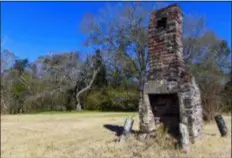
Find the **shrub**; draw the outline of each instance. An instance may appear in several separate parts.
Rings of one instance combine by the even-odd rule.
[[[121,89],[105,88],[105,89],[97,91],[96,90],[92,91],[87,95],[86,100],[84,107],[85,109],[90,110],[112,111],[134,111],[137,109],[138,101],[136,92],[131,91],[127,92]]]
[[[203,119],[206,121],[210,121],[214,120],[214,116],[218,113],[220,113],[222,112],[224,107],[222,103],[222,86],[219,82],[219,79],[217,79],[213,77],[208,77],[210,78],[206,78],[200,82],[199,83],[201,91],[203,111]]]
[[[89,93],[87,97],[86,96],[86,101],[84,105],[84,109],[89,110],[102,110],[101,106],[105,104],[109,101],[107,94],[104,94],[100,91],[94,91],[90,93]]]

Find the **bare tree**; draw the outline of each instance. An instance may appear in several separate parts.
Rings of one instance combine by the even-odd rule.
[[[165,6],[165,4],[160,5],[160,3],[143,3],[137,2],[133,3],[123,3],[123,5],[119,3],[118,7],[108,6],[97,15],[99,16],[88,15],[84,18],[83,23],[83,31],[87,34],[87,38],[86,45],[93,45],[102,47],[103,49],[113,56],[112,64],[116,59],[117,63],[115,64],[120,64],[121,71],[125,72],[127,76],[131,76],[138,80],[138,88],[140,92],[140,101],[142,101],[143,92],[143,88],[145,83],[147,79],[148,63],[148,50],[147,46],[148,40],[148,26],[150,15],[152,10],[156,9],[160,9],[161,6]],[[193,30],[189,30],[190,33]],[[196,24],[197,26],[200,24]],[[196,27],[194,26],[192,29]]]
[[[1,73],[4,73],[2,72],[10,68],[13,64],[16,58],[17,57],[13,54],[15,53],[13,53],[7,49],[3,49],[2,51],[1,49]]]
[[[76,101],[77,102],[76,109],[78,111],[82,110],[82,107],[80,99],[81,94],[90,89],[95,79],[97,74],[99,71],[99,67],[95,65],[96,60],[95,56],[90,57],[92,58],[87,58],[87,61],[84,63],[80,60],[79,55],[77,52],[70,52],[72,53],[54,54],[49,56],[43,59],[45,69],[47,72],[47,76],[45,73],[44,77],[49,81],[47,82],[53,83],[53,87],[52,85],[49,91],[51,95],[58,91],[63,92],[67,91],[69,89],[74,89]]]
[[[142,103],[143,87],[147,79],[148,61],[147,41],[148,25],[151,11],[160,8],[160,6],[154,7],[149,3],[134,2],[136,3],[126,3],[120,4],[119,2],[117,7],[108,5],[96,15],[87,14],[82,23],[83,28],[83,32],[85,32],[87,36],[86,45],[101,47],[103,49],[111,55],[112,63],[114,62],[121,65],[120,70],[134,77],[138,82],[138,86],[140,93],[140,103]],[[222,49],[221,45],[226,43],[220,40],[207,30],[205,26],[205,19],[201,16],[197,16],[189,14],[185,14],[184,19],[183,29],[184,37],[183,35],[184,49],[184,58],[191,71],[197,78],[198,84],[200,76],[195,73],[197,71],[202,72],[194,68],[199,62],[202,67],[208,67],[208,69],[203,72],[206,73],[209,69],[215,67],[211,65],[217,65],[221,70],[224,62],[228,63],[228,54],[219,53]],[[113,61],[117,59],[117,62]]]
[[[94,82],[94,80],[95,80],[98,73],[100,69],[101,68],[96,68],[98,69],[94,69],[93,72],[92,77],[89,82],[84,88],[79,91],[76,91],[76,98],[77,104],[76,109],[77,111],[81,111],[82,109],[81,100],[80,99],[80,95],[84,93],[86,91],[90,89]]]
[[[134,78],[138,81],[140,94],[140,99],[143,94],[143,87],[146,80],[148,58],[147,51],[147,30],[149,18],[152,9],[152,5],[149,3],[146,4],[142,3],[123,3],[123,5],[119,3],[117,7],[108,5],[105,9],[100,12],[98,16],[87,15],[83,21],[83,25],[84,31],[88,36],[88,40],[86,42],[87,45],[94,45],[99,46],[105,50],[112,57],[112,64],[116,58],[117,64],[121,64],[121,71],[126,73]]]
[[[9,87],[12,85],[8,82],[6,82],[7,80],[5,79],[8,73],[9,73],[9,69],[13,64],[13,63],[16,58],[16,56],[10,51],[6,49],[1,50],[1,111],[2,113],[6,113],[8,110],[10,103],[13,100],[10,97],[9,91]],[[1,43],[2,45],[2,40]]]
[[[211,31],[205,28],[204,24],[205,20],[202,18],[197,19],[192,16],[190,16],[189,20],[185,20],[185,29],[184,31],[189,34],[185,34],[184,43],[184,57],[188,67],[190,71],[195,77],[198,84],[200,86],[203,109],[203,116],[206,121],[210,121],[214,120],[214,116],[218,113],[222,112],[225,107],[222,100],[222,93],[225,81],[228,81],[227,76],[231,69],[231,52],[227,42],[219,38]]]

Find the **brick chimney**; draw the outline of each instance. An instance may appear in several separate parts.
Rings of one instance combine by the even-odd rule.
[[[148,38],[148,45],[149,53],[148,51],[149,65],[149,75],[148,80],[144,86],[144,93],[143,102],[141,102],[139,106],[140,126],[140,131],[143,132],[148,133],[156,130],[159,124],[162,123],[179,138],[182,136],[180,128],[180,123],[187,127],[190,140],[194,141],[201,136],[203,126],[202,119],[202,113],[201,98],[199,89],[195,82],[195,78],[188,73],[185,69],[183,55],[182,32],[182,26],[183,16],[180,7],[177,5],[172,5],[151,13],[150,20]]]
[[[149,65],[150,69],[149,78],[151,80],[163,79],[170,80],[177,80],[178,74],[179,71],[183,70],[184,64],[183,58],[182,31],[182,13],[180,8],[176,5],[173,5],[166,8],[156,11],[152,12],[150,17],[149,32],[148,38],[149,60]]]

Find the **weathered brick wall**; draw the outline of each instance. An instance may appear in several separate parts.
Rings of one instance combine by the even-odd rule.
[[[150,19],[148,39],[149,59],[149,65],[150,69],[149,78],[150,80],[157,79],[177,80],[178,73],[183,66],[183,57],[182,50],[183,52],[182,39],[182,14],[180,8],[176,5],[165,8],[158,11],[155,11],[151,14]],[[163,18],[166,18],[166,28],[161,27],[157,29],[159,21]]]

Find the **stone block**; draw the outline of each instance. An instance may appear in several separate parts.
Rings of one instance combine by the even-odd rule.
[[[179,125],[180,129],[181,139],[180,143],[181,141],[181,146],[185,152],[188,152],[189,150],[189,134],[188,129],[186,125],[182,123],[180,123]]]

